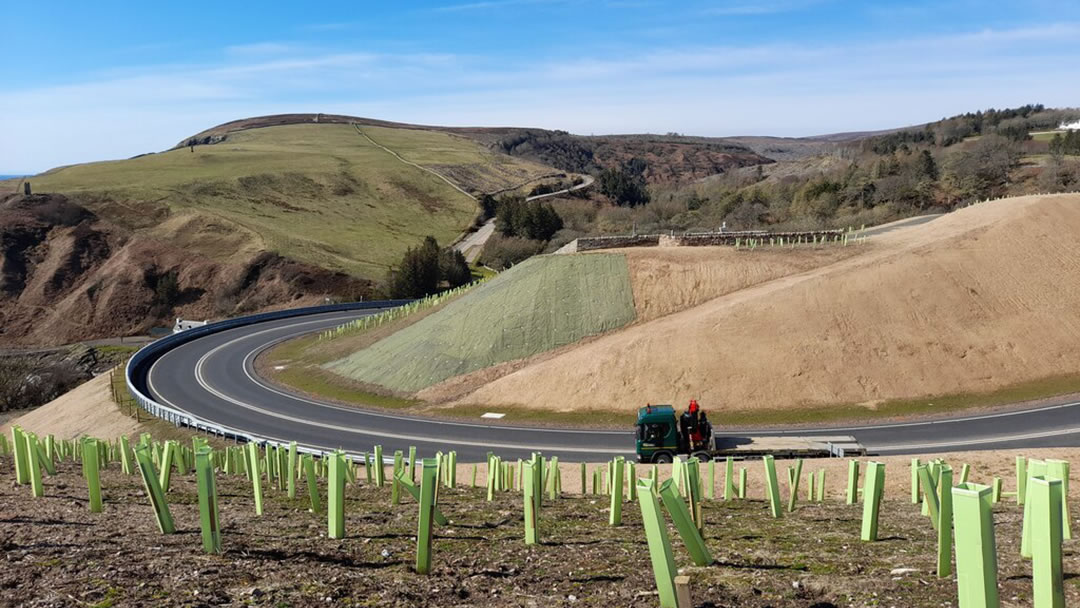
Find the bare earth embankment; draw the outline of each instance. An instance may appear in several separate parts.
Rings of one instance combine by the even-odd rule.
[[[927,224],[897,230],[874,238],[862,255],[723,295],[698,306],[601,337],[500,378],[460,400],[458,404],[509,405],[556,410],[562,408],[631,410],[646,402],[685,402],[694,397],[716,409],[764,410],[852,404],[870,408],[883,401],[991,391],[1041,379],[1076,375],[1080,346],[1080,217],[1080,195],[1050,195],[1000,200],[957,211]]]

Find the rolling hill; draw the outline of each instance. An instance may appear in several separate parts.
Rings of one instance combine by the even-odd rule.
[[[295,115],[285,119],[251,119],[190,138],[170,150],[128,159],[62,167],[28,178],[34,194],[10,193],[0,203],[0,343],[51,344],[144,331],[152,324],[171,324],[171,316],[222,317],[271,308],[373,296],[373,286],[408,248],[430,235],[449,245],[473,223],[479,209],[474,194],[513,188],[559,171],[540,164],[496,152],[473,140],[445,131],[347,122],[314,122],[315,115]],[[0,181],[0,191],[13,191],[21,180]]]

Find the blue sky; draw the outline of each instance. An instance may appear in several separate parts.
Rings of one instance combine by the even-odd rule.
[[[4,52],[0,74],[0,174],[39,171],[58,165],[122,157],[168,148],[183,137],[230,119],[280,112],[329,112],[428,124],[538,126],[585,134],[674,131],[702,135],[764,134],[794,136],[914,124],[969,110],[1040,102],[1052,106],[1080,106],[1080,3],[1070,0],[989,3],[960,0],[897,2],[774,0],[710,2],[507,0],[396,2],[244,3],[238,2],[130,3],[99,0],[92,2],[10,2],[4,8]]]

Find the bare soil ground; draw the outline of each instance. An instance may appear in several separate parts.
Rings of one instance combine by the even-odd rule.
[[[325,516],[308,513],[306,500],[289,500],[281,490],[267,490],[263,517],[254,515],[250,484],[241,477],[218,475],[224,554],[201,553],[195,484],[191,475],[174,475],[169,498],[178,533],[161,536],[137,476],[124,476],[115,465],[103,472],[104,512],[91,515],[78,463],[61,462],[58,476],[45,478],[45,498],[32,498],[28,487],[13,485],[11,457],[0,457],[0,606],[253,605],[278,606],[656,606],[657,599],[637,504],[624,504],[622,527],[608,527],[608,498],[572,495],[544,503],[540,523],[541,545],[527,546],[523,543],[521,494],[509,491],[486,503],[482,489],[441,489],[440,507],[452,524],[436,529],[432,575],[420,576],[412,573],[417,506],[410,499],[391,507],[389,488],[372,488],[362,480],[346,486],[346,539],[327,539]],[[773,521],[763,500],[705,501],[706,540],[716,564],[694,568],[672,528],[675,561],[690,577],[694,607],[823,608],[842,606],[889,606],[922,607],[954,605],[955,579],[935,577],[936,533],[915,505],[890,497],[883,506],[879,543],[859,542],[861,508],[832,500],[819,504],[800,503],[795,512]],[[1021,512],[1013,503],[994,507],[1002,606],[1031,605],[1031,564],[1018,558]],[[1066,602],[1080,602],[1080,561],[1074,540],[1065,542]]]
[[[1006,199],[967,208],[923,225],[904,228],[874,238],[861,255],[729,293],[693,308],[615,332],[496,380],[457,402],[461,405],[489,407],[507,405],[554,410],[572,403],[576,409],[631,410],[646,402],[685,402],[694,397],[716,409],[745,411],[808,408],[850,404],[854,416],[887,400],[989,392],[1040,379],[1075,374],[1080,341],[1080,247],[1074,236],[1080,229],[1080,195],[1053,195]]]
[[[76,437],[84,435],[105,439],[136,435],[144,429],[134,418],[122,412],[111,398],[109,387],[110,376],[106,373],[98,376],[52,401],[1,425],[0,432],[7,434],[13,425],[34,431],[42,436],[53,434],[59,437]]]

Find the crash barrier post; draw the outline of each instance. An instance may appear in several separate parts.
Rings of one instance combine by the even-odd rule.
[[[102,509],[102,502],[99,469],[99,446],[97,441],[92,439],[83,440],[83,449],[84,475],[88,484],[89,502],[89,508],[91,513],[99,513]]]
[[[846,495],[846,504],[851,505],[856,504],[858,492],[859,468],[859,461],[855,460],[850,460],[848,470],[848,481]]]
[[[787,508],[788,512],[793,512],[797,500],[797,496],[803,465],[803,459],[796,459],[795,468],[788,467],[789,481],[789,499]]]
[[[1033,608],[1064,608],[1062,556],[1063,526],[1062,522],[1063,480],[1038,476],[1028,479],[1027,511],[1031,511],[1031,541],[1033,588]]]
[[[623,482],[623,469],[624,461],[623,457],[616,457],[613,461],[612,487],[610,504],[609,521],[609,526],[620,526],[622,522]]]
[[[1029,459],[1027,463],[1027,476],[1026,487],[1025,508],[1023,514],[1021,548],[1021,556],[1029,559],[1032,557],[1031,544],[1031,524],[1032,514],[1030,509],[1026,508],[1027,502],[1030,498],[1032,490],[1031,480],[1036,477],[1047,478],[1047,469],[1046,462],[1041,460]]]
[[[434,499],[438,465],[436,459],[422,459],[421,485],[419,495],[419,509],[416,560],[416,573],[421,574],[429,574],[431,567],[431,556],[433,524]]]
[[[873,461],[868,463],[863,498],[864,505],[861,534],[861,541],[876,541],[878,534],[878,521],[885,480],[885,464]]]
[[[252,484],[256,515],[260,517],[263,513],[263,508],[261,476],[259,469],[259,452],[257,444],[250,442],[247,445],[247,462]]]
[[[777,518],[781,517],[781,508],[778,483],[776,473],[774,459],[772,455],[766,455],[763,457],[766,479],[766,489],[770,506],[771,513],[773,518]]]
[[[653,570],[661,608],[678,608],[674,580],[676,570],[671,545],[666,526],[661,513],[658,499],[654,491],[653,479],[646,479],[638,481],[638,499],[645,531]]]
[[[693,520],[684,500],[679,496],[672,480],[667,480],[661,484],[659,492],[662,501],[696,566],[706,566],[712,563],[712,559],[702,537],[698,527]]]
[[[343,453],[338,450],[329,455],[329,467],[327,483],[328,487],[327,508],[328,520],[328,537],[334,539],[344,538],[344,512],[345,460]]]
[[[302,464],[307,485],[309,497],[310,512],[317,513],[321,511],[321,502],[317,484],[314,461],[314,456],[305,453],[302,457]]]
[[[154,468],[151,455],[151,448],[144,444],[135,448],[134,452],[137,465],[144,483],[144,487],[153,507],[160,531],[164,534],[172,534],[175,530],[173,520],[166,499],[165,495],[160,486],[157,472]]]
[[[220,519],[219,518],[213,460],[213,451],[208,447],[200,447],[195,454],[195,466],[197,479],[200,522],[203,548],[206,553],[221,553]]]
[[[955,528],[956,571],[959,608],[999,608],[997,577],[996,545],[993,523],[990,487],[967,483],[951,488],[953,503],[953,524]]]
[[[941,577],[951,576],[952,558],[952,539],[953,511],[951,490],[953,486],[952,481],[952,468],[948,466],[942,466],[939,474],[937,498],[938,502],[939,524],[938,528],[937,575]]]
[[[539,484],[542,480],[536,479],[536,472],[535,461],[531,459],[525,465],[523,472],[524,477],[522,485],[523,489],[525,544],[530,545],[538,543],[537,532],[538,516],[535,499]]]

